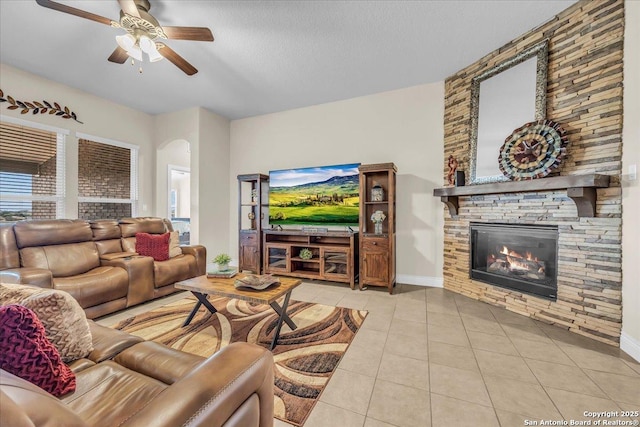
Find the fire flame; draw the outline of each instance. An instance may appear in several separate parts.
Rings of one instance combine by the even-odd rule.
[[[503,246],[501,251],[497,252],[501,255],[504,255],[508,264],[508,269],[512,271],[526,271],[535,270],[539,273],[543,274],[545,270],[544,267],[544,263],[540,261],[540,259],[527,250],[524,255],[510,249],[506,246]],[[488,263],[494,263],[499,257],[491,253],[488,257]]]

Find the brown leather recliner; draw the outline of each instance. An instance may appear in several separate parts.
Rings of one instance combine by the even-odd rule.
[[[232,343],[207,359],[172,349],[154,342],[148,342],[129,334],[101,326],[90,321],[94,349],[87,358],[72,362],[70,366],[76,375],[76,390],[58,399],[36,386],[0,369],[0,426],[24,427],[75,426],[112,426],[169,427],[178,426],[273,427],[273,358],[270,352],[261,347],[246,343]]]
[[[206,252],[203,246],[181,246],[183,254],[165,261],[153,261],[153,299],[176,291],[172,285],[176,282],[201,275],[206,274]],[[159,218],[122,218],[119,222],[121,233],[122,250],[126,252],[135,252],[136,242],[135,233],[161,234],[171,230],[169,222]]]
[[[90,318],[123,309],[127,306],[127,295],[129,284],[129,277],[124,269],[112,266],[103,266],[88,222],[81,220],[41,220],[18,222],[11,228],[4,224],[0,228],[2,251],[8,253],[2,260],[9,259],[10,265],[1,265],[0,280],[11,283],[28,284],[67,291],[76,299]]]
[[[80,304],[89,318],[95,318],[178,291],[173,286],[174,282],[206,274],[206,249],[199,245],[181,247],[183,254],[163,262],[155,262],[152,258],[139,256],[135,252],[135,236],[136,232],[163,233],[170,231],[170,223],[160,218],[126,218],[119,221],[113,220],[88,221],[80,220],[39,220],[0,224],[0,281],[64,290],[70,293]]]

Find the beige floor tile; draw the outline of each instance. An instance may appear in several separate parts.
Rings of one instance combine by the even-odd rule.
[[[613,411],[613,412],[621,410],[612,400],[561,390],[545,387],[545,389],[558,409],[566,420],[594,420],[599,419],[588,416],[584,416],[584,411],[600,412]]]
[[[388,299],[385,297],[370,296],[366,305],[365,304],[365,309],[372,313],[377,314],[386,315],[392,317],[395,311],[396,303],[394,299]]]
[[[629,357],[627,357],[624,358],[625,363],[637,373],[640,375],[640,363],[634,360],[628,360],[632,358],[626,354],[624,355]]]
[[[522,357],[507,355],[479,350],[474,350],[478,364],[483,375],[498,376],[505,377],[533,384],[538,384],[538,381],[529,368]]]
[[[378,371],[383,352],[383,348],[369,347],[364,347],[352,344],[347,351],[340,362],[337,368],[353,372],[376,378]]]
[[[364,427],[396,427],[391,424],[386,423],[382,421],[377,420],[373,418],[367,417],[365,421]]]
[[[428,342],[436,341],[459,346],[471,347],[465,331],[463,328],[432,325],[428,325]]]
[[[365,308],[368,301],[368,297],[364,296],[354,295],[347,294],[340,299],[336,306],[360,310],[366,310]]]
[[[457,346],[434,341],[429,344],[429,361],[436,364],[448,366],[456,368],[479,372],[474,353],[470,348]]]
[[[493,408],[455,399],[437,394],[431,393],[432,421],[433,426],[463,426],[486,427],[500,427],[495,412]]]
[[[495,408],[531,417],[535,419],[549,419],[551,420],[560,419],[560,414],[542,386],[533,384],[526,383],[509,378],[484,376],[484,380]]]
[[[458,314],[440,313],[436,312],[432,312],[427,314],[427,323],[431,325],[450,327],[456,327],[463,328],[462,318]]]
[[[389,334],[392,335],[398,334],[413,337],[422,337],[426,336],[427,332],[427,327],[426,323],[410,321],[394,318],[392,321],[391,326],[389,330]]]
[[[371,348],[383,348],[385,344],[387,337],[387,332],[378,331],[374,330],[370,330],[362,328],[357,333],[355,337],[352,342],[352,345],[357,345],[362,347]]]
[[[473,331],[502,336],[507,337],[502,327],[497,321],[476,317],[472,315],[461,314],[462,319],[465,327],[467,331]]]
[[[412,337],[396,334],[390,334],[387,339],[384,349],[385,353],[390,353],[401,356],[427,361],[428,359],[428,348],[426,336],[422,337]]]
[[[310,415],[304,424],[305,427],[333,427],[337,426],[346,427],[363,427],[365,416],[348,410],[330,405],[323,402],[318,402],[312,411]]]
[[[473,300],[462,303],[458,299],[456,300],[458,311],[461,315],[474,316],[472,317],[493,321],[495,321],[495,318],[490,310],[488,305],[484,303],[477,301]]]
[[[618,357],[614,356],[595,350],[587,349],[570,345],[562,345],[561,348],[578,366],[584,369],[589,369],[638,377],[638,374],[632,369],[622,360]]]
[[[511,340],[522,357],[565,365],[575,366],[575,363],[554,343],[533,341],[517,338],[512,338]]]
[[[534,341],[543,342],[551,344],[552,342],[550,338],[540,329],[534,324],[526,325],[521,325],[505,324],[501,326],[509,338],[517,338],[526,340],[530,341]]]
[[[498,409],[495,409],[501,427],[516,427],[525,426],[525,420],[532,420],[532,417]],[[537,417],[533,419],[538,422],[541,418]]]
[[[458,314],[457,307],[454,301],[433,301],[427,300],[427,313],[437,313],[454,314]]]
[[[605,391],[609,397],[617,402],[621,402],[638,405],[640,411],[640,376],[629,376],[591,370],[585,370],[586,374],[601,388]]]
[[[318,293],[314,298],[313,296],[312,302],[325,305],[333,306],[337,306],[339,301],[345,296],[342,292],[331,290],[323,290]]]
[[[362,325],[362,328],[367,329],[388,332],[393,318],[393,314],[382,313],[373,311],[369,311],[368,315]]]
[[[311,302],[317,296],[321,289],[301,289],[298,287],[293,290],[291,294],[291,298],[298,301]]]
[[[430,363],[430,386],[431,392],[470,402],[487,406],[491,406],[491,402],[481,375],[477,372],[445,366]]]
[[[503,377],[499,377],[485,376],[484,378],[494,407],[502,410],[524,415],[536,419],[560,419],[561,416],[555,406],[546,393],[542,386],[523,382]]]
[[[552,339],[561,347],[568,345],[578,346],[583,348],[601,351],[602,353],[618,356],[620,352],[618,348],[612,346],[573,332],[568,331],[566,328],[555,325],[550,325],[537,321],[536,326]]]
[[[281,420],[274,418],[274,427],[291,427],[294,425],[285,422]]]
[[[405,298],[422,301],[426,301],[426,287],[414,285],[401,284],[397,284],[394,290],[394,294],[401,299]]]
[[[569,366],[548,362],[530,359],[525,359],[525,361],[540,383],[545,387],[550,387],[563,390],[586,394],[597,397],[607,398],[606,394],[579,368],[575,366]]]
[[[430,403],[429,392],[427,391],[405,386],[382,380],[377,380],[372,394],[367,417],[382,421],[400,427],[431,427]]]
[[[321,401],[334,406],[352,411],[362,415],[366,415],[374,385],[375,379],[371,377],[340,369],[337,369],[331,378],[320,398]]]
[[[380,379],[424,390],[429,390],[429,366],[425,361],[396,355],[385,351],[381,360],[377,378]]]
[[[475,331],[467,331],[467,334],[473,348],[483,350],[509,355],[520,355],[509,338],[507,336],[503,336]]]
[[[533,325],[535,321],[528,317],[510,311],[504,308],[500,307],[494,307],[492,306],[488,308],[492,313],[497,321],[502,324],[521,325]]]
[[[399,303],[396,307],[393,317],[396,319],[405,320],[415,322],[426,323],[426,304],[422,301],[408,300],[407,303],[412,302],[420,303],[417,305],[413,304]]]

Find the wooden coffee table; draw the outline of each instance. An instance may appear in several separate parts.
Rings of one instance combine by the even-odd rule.
[[[233,282],[238,278],[243,278],[243,273],[231,278],[209,278],[205,275],[174,283],[175,288],[191,291],[198,301],[182,326],[188,326],[202,304],[213,314],[217,311],[208,299],[208,295],[222,296],[256,303],[270,305],[279,316],[270,349],[274,349],[278,341],[283,321],[294,331],[297,327],[286,312],[292,290],[301,284],[301,280],[293,278],[279,277],[280,284],[273,285],[264,290],[236,289]],[[284,301],[282,307],[276,302],[284,295]]]

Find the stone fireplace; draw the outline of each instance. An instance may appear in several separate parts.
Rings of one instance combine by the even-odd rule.
[[[479,281],[549,299],[555,301],[557,297],[557,248],[558,230],[557,226],[519,225],[492,223],[470,223],[470,277]]]
[[[456,73],[445,81],[444,142],[444,160],[451,155],[460,161],[459,169],[468,171],[470,154],[471,88],[474,77],[544,39],[549,39],[548,74],[546,89],[546,117],[562,125],[568,134],[567,156],[553,176],[537,179],[536,187],[505,191],[499,186],[482,194],[458,190],[455,197],[442,198],[448,205],[444,210],[444,288],[612,345],[619,345],[622,320],[622,238],[621,215],[622,195],[619,178],[622,171],[622,92],[624,5],[623,0],[607,0],[601,2],[579,1],[555,17]],[[507,232],[507,241],[501,244],[492,237],[476,234],[475,249],[472,243],[476,224],[511,226],[520,233],[521,226],[542,226],[547,230],[557,230],[557,251],[554,259],[545,251],[555,244],[545,237],[534,245],[510,240],[516,232]],[[574,180],[590,174],[605,175],[610,179],[607,188],[595,184],[589,189],[560,188],[545,184],[559,177]],[[539,293],[511,285],[521,281],[523,274],[516,262],[527,264],[533,270],[537,265],[539,274],[532,274],[529,281],[543,290]],[[505,279],[508,283],[488,284],[488,280]],[[543,255],[534,253],[538,246],[546,246]],[[443,167],[443,179],[449,171],[445,160]],[[587,200],[590,207],[584,215],[584,204]],[[555,293],[553,281],[548,275],[555,272]],[[532,252],[531,260],[525,252]]]

